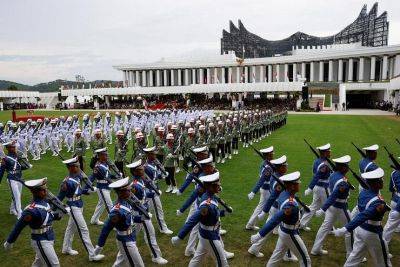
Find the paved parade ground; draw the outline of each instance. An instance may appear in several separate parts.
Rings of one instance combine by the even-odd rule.
[[[300,170],[302,183],[299,195],[306,203],[311,203],[312,196],[304,197],[303,193],[311,178],[311,168],[314,157],[302,139],[305,138],[315,146],[330,142],[332,146],[332,158],[349,154],[352,158],[351,167],[357,171],[360,155],[349,142],[353,141],[361,147],[374,144],[380,144],[377,163],[386,171],[383,195],[389,203],[388,179],[391,172],[387,155],[383,149],[384,145],[396,155],[400,155],[400,145],[396,143],[395,138],[399,138],[400,128],[400,120],[394,116],[378,116],[334,115],[330,116],[291,114],[286,125],[259,143],[254,144],[258,149],[274,145],[276,158],[286,153],[288,160],[288,172]],[[240,147],[240,153],[224,164],[218,164],[216,168],[220,169],[223,189],[221,196],[234,210],[232,214],[222,219],[222,227],[228,231],[223,237],[226,251],[235,252],[235,257],[229,261],[231,266],[265,266],[275,246],[277,237],[273,235],[263,249],[264,258],[256,258],[246,252],[250,245],[250,236],[256,232],[244,230],[247,221],[258,201],[258,195],[250,202],[246,196],[257,181],[260,162],[259,156],[250,148]],[[103,252],[107,256],[102,263],[90,263],[78,236],[74,240],[74,249],[79,250],[80,256],[66,256],[61,254],[61,245],[68,218],[66,217],[54,223],[56,239],[55,248],[62,266],[111,266],[115,259],[117,251],[113,232],[108,239]],[[39,162],[32,161],[34,167],[23,174],[25,180],[48,177],[49,187],[54,194],[58,193],[59,185],[68,172],[58,157],[52,157],[49,151]],[[20,236],[13,249],[9,253],[0,248],[0,266],[30,266],[34,257],[34,253],[29,244],[30,236],[28,226]],[[345,257],[344,239],[329,235],[324,247],[330,252],[327,256],[319,257],[311,256],[313,266],[336,266],[343,265]],[[180,196],[165,193],[161,196],[168,225],[175,235],[185,221],[187,213],[178,218],[175,213],[192,190],[187,190]],[[9,214],[10,193],[5,178],[0,187],[0,239],[3,243],[15,223],[15,216]],[[164,257],[171,262],[167,265],[186,266],[191,258],[183,256],[187,238],[177,247],[173,247],[170,242],[171,236],[160,235],[157,228],[157,238]],[[89,225],[89,220],[97,202],[97,195],[84,196],[85,208],[85,218],[88,223],[92,241],[95,245],[102,227]],[[312,232],[301,232],[309,252],[322,219],[314,217],[310,226]],[[393,255],[392,266],[400,266],[400,234],[396,234],[390,244],[390,251]],[[156,266],[150,259],[149,250],[144,243],[143,235],[139,233],[137,243],[146,266]],[[31,194],[24,188],[22,198],[24,207],[29,202]],[[0,121],[5,122],[11,118],[11,112],[0,112]],[[351,210],[358,192],[353,191],[349,201]],[[61,115],[60,112],[39,112],[35,115]],[[177,177],[178,185],[182,184],[185,175],[181,171]],[[86,154],[86,172],[90,175],[88,164],[91,153]],[[282,266],[298,266],[298,263],[282,263]],[[357,183],[350,173],[348,177],[353,184]],[[61,154],[65,157],[71,157],[64,150]],[[166,184],[160,183],[164,193]],[[114,151],[113,146],[110,150],[112,159]],[[74,112],[61,112],[65,114],[77,114]],[[209,260],[207,266],[213,266]],[[132,146],[128,155],[130,159]],[[27,113],[20,112],[19,116]],[[365,266],[371,266],[368,262]],[[104,214],[102,220],[106,219]]]

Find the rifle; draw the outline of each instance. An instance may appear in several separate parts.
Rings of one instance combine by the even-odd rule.
[[[66,209],[66,205],[60,201],[57,197],[48,190],[47,191],[47,195],[46,200],[56,208],[58,209],[65,214],[68,214],[68,210]]]
[[[143,206],[138,198],[132,193],[128,199],[125,200],[130,204],[130,205],[138,210],[145,218],[149,219],[151,218],[149,214]]]
[[[230,206],[218,196],[214,194],[215,199],[216,197],[217,202],[221,204],[225,209],[227,212],[232,213],[233,211],[232,207]],[[201,188],[205,189],[205,187],[202,181],[196,176],[189,172],[185,165],[183,168],[193,179]],[[202,170],[199,164],[196,161],[195,165],[196,163],[198,167],[199,168],[201,172]]]
[[[93,191],[94,191],[94,188],[92,184],[89,180],[87,175],[82,171],[84,170],[81,170],[82,181]],[[59,156],[59,157],[62,161],[66,160],[58,153],[57,152],[57,156]]]
[[[160,191],[156,186],[148,175],[144,172],[144,176],[142,178],[146,185],[159,196],[161,195]]]
[[[303,207],[306,212],[310,212],[310,208],[303,202],[301,201],[299,197],[295,195],[294,197],[299,204]],[[271,173],[271,177],[275,179],[278,184],[283,188],[286,189],[285,185],[284,184],[275,174]],[[264,157],[261,152],[257,150],[254,146],[250,145],[257,154],[264,160]]]
[[[160,170],[165,176],[169,174],[168,173],[165,169],[164,167],[158,159],[156,159],[153,161],[154,163]]]
[[[357,150],[363,158],[366,158],[366,153],[363,151],[356,145],[352,142],[351,143]]]
[[[361,185],[365,184],[365,181],[360,177],[352,170],[351,170],[349,166],[349,169],[352,173],[354,177],[358,180]],[[306,139],[303,139],[315,156],[318,158],[320,157],[316,150],[308,143]],[[330,158],[326,158],[327,161],[331,168],[335,171],[336,171],[336,166],[332,161]],[[349,182],[351,181],[347,181],[351,190],[353,190],[356,188]]]
[[[397,160],[392,153],[391,154],[385,145],[384,148],[386,151],[389,157],[393,164],[394,165],[391,165],[392,168],[396,170],[400,170],[400,164]]]
[[[43,124],[43,122],[41,122],[41,123],[37,125],[37,126],[32,133],[33,136],[39,129],[40,129]]]
[[[400,145],[400,141],[397,137],[395,140],[396,140],[399,145]]]

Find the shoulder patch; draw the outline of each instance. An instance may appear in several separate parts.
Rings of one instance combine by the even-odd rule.
[[[284,213],[287,217],[288,216],[292,214],[292,207],[288,207],[284,209]]]
[[[282,188],[278,183],[275,188],[275,190],[280,192],[281,190],[282,192]]]
[[[29,215],[25,215],[23,219],[25,222],[30,222],[32,220],[32,216],[28,214]]]
[[[203,207],[202,209],[201,207],[200,213],[202,216],[206,216],[208,213],[208,207]]]
[[[61,186],[61,190],[63,191],[67,191],[68,187],[67,189],[67,183],[65,182],[63,182]]]
[[[120,220],[120,216],[118,215],[114,215],[116,216],[112,216],[110,219],[113,224],[115,224]]]
[[[376,207],[376,211],[379,213],[384,213],[385,211],[385,206],[382,202],[380,205],[379,203]]]
[[[341,186],[339,186],[339,191],[342,193],[346,191],[346,187],[343,185]]]

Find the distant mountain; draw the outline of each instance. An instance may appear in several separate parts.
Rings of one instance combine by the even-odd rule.
[[[117,87],[122,82],[118,81],[104,80],[99,80],[88,82],[83,82],[85,83],[80,82],[64,80],[57,80],[49,82],[37,84],[32,86],[22,84],[9,81],[0,80],[0,90],[7,90],[10,86],[14,85],[20,90],[30,91],[49,92],[54,92],[58,91],[61,86],[66,87],[70,89],[75,88],[89,88],[89,86],[94,87],[109,87],[111,84],[111,87]]]

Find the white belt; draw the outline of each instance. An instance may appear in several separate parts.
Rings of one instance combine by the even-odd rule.
[[[67,198],[68,201],[76,201],[81,199],[81,196],[75,196],[77,197]]]
[[[97,180],[97,183],[106,184],[109,182],[106,180]]]
[[[200,222],[200,227],[205,230],[212,231],[214,231],[218,229],[220,225],[218,224],[217,224],[213,226],[207,226],[201,223]]]
[[[117,231],[117,234],[121,236],[126,236],[132,234],[132,228],[130,228],[125,231]]]
[[[382,221],[367,220],[367,223],[371,225],[377,226],[381,226],[382,225]]]
[[[318,182],[325,183],[325,184],[329,184],[329,181],[323,180],[318,180]]]
[[[290,225],[285,223],[281,223],[281,226],[288,229],[293,230],[295,230],[299,228],[297,224],[295,225]]]
[[[41,234],[45,233],[52,228],[51,226],[47,226],[42,228],[36,229],[31,229],[31,233],[34,234]]]
[[[347,199],[337,199],[334,201],[342,203],[347,203]]]
[[[395,192],[395,195],[399,197],[400,197],[400,193],[399,192]]]

